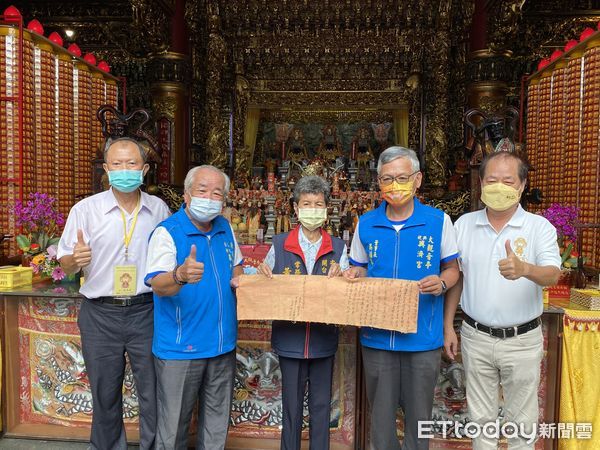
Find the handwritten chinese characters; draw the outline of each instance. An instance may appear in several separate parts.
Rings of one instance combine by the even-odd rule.
[[[242,275],[240,279],[240,285],[237,290],[238,306],[238,320],[283,320],[373,327],[409,333],[416,333],[419,297],[417,282],[412,281],[377,278],[361,278],[349,281],[341,277],[331,279],[324,277],[303,275],[291,277],[283,275],[274,275],[272,280],[260,275]]]

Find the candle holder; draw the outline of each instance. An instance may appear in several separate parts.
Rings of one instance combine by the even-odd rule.
[[[371,181],[370,184],[370,190],[374,191],[377,190],[377,165],[376,161],[373,159],[369,161],[369,169]]]
[[[339,237],[339,232],[341,220],[340,215],[342,200],[339,198],[330,198],[329,203],[332,209],[332,213],[330,217],[329,216],[329,221],[333,230],[335,236]]]
[[[356,163],[356,161],[352,160],[349,163],[348,167],[348,171],[350,178],[349,180],[352,190],[356,190],[357,188],[357,179],[358,169]]]
[[[265,242],[271,242],[272,238],[275,234],[275,229],[276,215],[274,205],[277,197],[270,195],[265,197],[266,205],[266,211],[265,216],[267,223],[267,231],[265,237]]]
[[[282,163],[278,168],[278,172],[281,182],[281,188],[285,190],[286,188],[287,190],[287,184],[290,166],[290,162],[291,161],[287,160],[286,161],[282,161]]]

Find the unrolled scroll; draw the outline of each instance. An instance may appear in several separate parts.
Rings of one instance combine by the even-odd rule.
[[[324,276],[289,275],[275,275],[270,279],[262,275],[241,275],[237,294],[237,308],[238,320],[280,320],[374,327],[408,333],[416,333],[419,297],[417,282],[404,280],[377,278],[361,278],[349,280],[342,277],[328,278]]]

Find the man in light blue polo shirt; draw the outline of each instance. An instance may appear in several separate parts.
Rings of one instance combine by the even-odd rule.
[[[149,242],[146,282],[154,289],[155,319],[153,347],[157,380],[157,422],[156,449],[187,450],[189,426],[194,407],[200,399],[196,449],[224,449],[226,440],[231,406],[235,367],[235,354],[237,331],[235,296],[230,285],[232,278],[242,274],[242,256],[230,225],[221,214],[223,201],[229,190],[229,178],[214,166],[199,166],[190,170],[184,182],[185,205],[176,213],[158,225]]]
[[[417,332],[409,334],[365,327],[361,329],[361,341],[367,393],[371,411],[370,439],[372,448],[379,450],[395,450],[400,448],[396,433],[396,413],[399,405],[403,408],[405,420],[403,449],[428,449],[429,441],[425,438],[418,439],[418,421],[431,420],[433,397],[440,366],[440,355],[443,344],[443,322],[444,292],[455,284],[459,276],[457,260],[458,255],[454,230],[450,218],[440,210],[421,204],[414,196],[422,181],[418,158],[414,151],[400,147],[390,147],[380,155],[378,163],[378,181],[384,200],[378,208],[361,216],[357,225],[351,246],[350,261],[353,267],[343,274],[350,278],[362,276],[403,279],[419,281],[420,295]]]

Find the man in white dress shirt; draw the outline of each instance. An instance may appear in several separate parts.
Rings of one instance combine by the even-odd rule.
[[[160,199],[140,191],[144,176],[149,169],[143,147],[133,138],[120,138],[107,141],[104,154],[104,168],[109,178],[111,189],[84,199],[71,208],[58,248],[58,256],[61,266],[68,275],[82,271],[85,281],[79,292],[84,296],[78,318],[83,353],[93,398],[93,413],[91,437],[91,448],[101,450],[119,450],[128,448],[122,417],[122,388],[125,370],[125,352],[129,357],[136,385],[139,404],[140,449],[154,449],[156,422],[156,380],[151,349],[153,334],[153,306],[151,289],[143,283],[149,236],[157,224],[169,216],[168,206]]]
[[[462,356],[466,374],[468,413],[471,420],[481,425],[497,420],[499,407],[499,387],[502,385],[506,420],[524,427],[524,435],[509,439],[509,449],[534,449],[534,443],[527,443],[526,435],[531,433],[538,419],[538,390],[540,378],[540,365],[543,354],[543,339],[540,318],[543,311],[542,287],[556,283],[560,273],[560,259],[555,228],[542,216],[529,213],[520,206],[519,201],[526,184],[527,166],[519,157],[511,153],[499,152],[488,157],[481,163],[480,172],[482,191],[481,199],[487,208],[460,216],[455,225],[461,262],[462,277],[458,284],[447,292],[444,322],[445,350],[453,359],[457,352],[457,337],[453,327],[455,311],[460,299],[464,319],[461,330]],[[472,442],[474,450],[497,449],[497,440],[485,437],[483,433]]]

